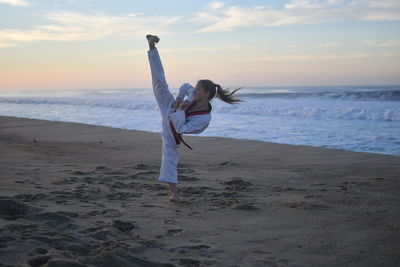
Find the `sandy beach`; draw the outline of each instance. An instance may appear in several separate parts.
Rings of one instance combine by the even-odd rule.
[[[186,136],[185,140],[193,147],[194,152],[181,145],[178,190],[184,201],[180,203],[169,202],[167,185],[157,181],[161,159],[161,141],[160,134],[80,124],[8,117],[0,117],[0,266],[239,266],[400,266],[400,157],[368,153],[225,138]]]

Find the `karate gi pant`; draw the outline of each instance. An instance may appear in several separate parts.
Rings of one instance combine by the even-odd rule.
[[[163,182],[177,183],[177,167],[179,159],[179,145],[177,145],[173,134],[169,124],[169,115],[171,111],[171,106],[175,99],[169,89],[166,81],[164,72],[160,57],[157,48],[148,51],[148,56],[151,70],[153,90],[161,115],[161,122],[162,128],[161,132],[162,142],[162,159],[160,171],[159,180]]]

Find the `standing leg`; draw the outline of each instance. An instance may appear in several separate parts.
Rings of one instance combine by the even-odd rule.
[[[172,135],[171,131],[167,122],[167,119],[163,119],[162,126],[162,159],[161,163],[159,181],[165,182],[169,184],[170,194],[170,200],[175,201],[180,201],[177,193],[177,180],[178,176],[177,171],[177,167],[179,159],[179,145],[176,144],[175,140]]]
[[[177,184],[175,183],[169,183],[170,195],[170,201],[177,202],[179,202],[181,200],[179,196],[178,195],[177,188]]]

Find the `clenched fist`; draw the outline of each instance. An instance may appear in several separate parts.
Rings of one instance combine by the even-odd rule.
[[[179,107],[180,110],[184,110],[187,106],[188,107],[191,102],[187,100],[186,100],[180,104]]]
[[[179,98],[175,98],[177,99],[172,103],[171,107],[172,105],[172,108],[178,109],[182,102],[183,101]]]

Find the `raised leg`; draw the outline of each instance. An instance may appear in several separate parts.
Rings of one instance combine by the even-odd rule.
[[[158,51],[154,43],[154,35],[153,38],[147,38],[150,39],[149,44],[150,49],[148,52],[148,56],[151,70],[153,89],[154,94],[158,104],[162,117],[167,117],[170,108],[175,99],[169,90],[168,85],[166,81],[164,71]]]

